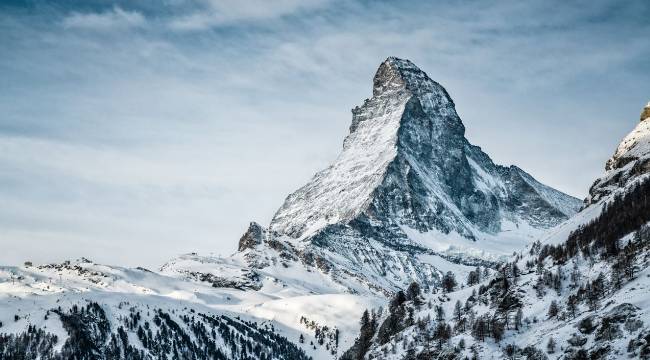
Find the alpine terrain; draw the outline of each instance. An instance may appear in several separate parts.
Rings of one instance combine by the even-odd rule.
[[[641,122],[621,143],[606,164],[606,171],[591,187],[584,208],[577,215],[557,226],[507,262],[499,264],[495,274],[485,274],[479,267],[466,278],[446,280],[440,292],[424,293],[417,282],[392,296],[387,309],[366,311],[361,319],[361,329],[354,346],[343,355],[342,359],[476,359],[650,359],[650,220],[650,102],[642,111]]]
[[[506,167],[494,164],[487,154],[464,138],[465,129],[446,90],[409,61],[391,57],[381,64],[373,80],[373,96],[354,109],[350,132],[343,143],[343,150],[331,166],[315,175],[311,181],[288,197],[273,218],[268,229],[253,222],[239,242],[239,253],[228,259],[216,260],[218,271],[203,273],[205,258],[174,260],[163,268],[168,271],[175,271],[193,278],[207,276],[237,287],[261,289],[267,279],[290,286],[294,279],[287,279],[283,268],[301,269],[323,279],[314,283],[328,285],[330,291],[387,295],[417,280],[424,288],[440,283],[443,273],[463,265],[493,265],[577,212],[581,205],[579,200],[544,185],[516,166]],[[310,289],[319,294],[324,289]]]
[[[650,214],[647,174],[650,170],[650,109],[646,107],[641,124],[622,142],[584,202],[544,185],[520,168],[495,164],[485,152],[465,139],[465,128],[447,91],[408,60],[389,57],[379,67],[373,80],[372,96],[352,111],[352,122],[341,153],[330,166],[316,174],[308,183],[287,197],[267,227],[252,222],[239,241],[237,253],[224,258],[190,253],[173,258],[154,271],[103,265],[82,259],[53,264],[0,267],[0,359],[278,359],[529,358],[611,358],[647,356],[650,337],[647,327],[647,254]]]

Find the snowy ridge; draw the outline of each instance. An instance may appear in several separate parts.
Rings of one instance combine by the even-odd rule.
[[[606,292],[599,301],[595,310],[580,302],[574,312],[566,307],[568,297],[575,294],[579,287],[602,278],[608,279],[611,275],[607,262],[590,263],[587,259],[576,259],[572,263],[562,266],[547,264],[541,274],[525,268],[525,260],[518,263],[522,271],[516,279],[510,278],[510,297],[500,296],[499,275],[490,275],[477,284],[443,294],[439,291],[435,293],[423,292],[418,306],[406,301],[403,306],[413,312],[413,322],[404,324],[404,329],[390,336],[386,342],[380,341],[380,333],[374,334],[371,347],[364,358],[371,359],[398,360],[424,358],[437,359],[459,359],[477,357],[481,359],[572,359],[591,358],[602,359],[647,358],[649,350],[644,341],[650,334],[650,302],[646,296],[650,288],[650,269],[647,262],[640,262],[636,265],[642,269],[632,281],[626,283],[618,290]],[[550,274],[564,274],[559,285],[542,285],[538,292],[538,279],[543,272]],[[496,319],[502,324],[498,341],[493,338],[490,319]],[[549,317],[548,313],[552,303],[558,304],[559,313]],[[448,336],[443,332],[436,332],[441,323],[450,326]],[[389,311],[384,307],[378,326],[387,320]],[[481,331],[478,321],[485,321],[486,327]],[[454,308],[460,303],[460,314]],[[488,288],[483,293],[479,292],[481,288]]]
[[[359,214],[368,204],[370,195],[382,180],[387,167],[396,155],[397,130],[407,97],[405,92],[394,97],[373,99],[360,108],[355,109],[354,115],[358,122],[344,142],[343,151],[332,166],[319,173],[305,186],[288,197],[285,203],[274,216],[270,229],[297,238],[310,235],[326,225],[348,220]]]
[[[650,122],[646,121],[650,118],[650,106],[646,105],[643,111],[641,120],[637,127],[624,138],[617,148],[612,158],[608,163],[608,169],[620,168],[623,162],[627,162],[622,159],[633,159],[645,156],[650,152]]]
[[[604,175],[595,180],[589,191],[589,195],[585,201],[585,208],[568,220],[550,230],[540,239],[543,244],[557,245],[566,240],[571,232],[588,223],[599,216],[606,205],[613,200],[615,196],[622,196],[640,183],[650,178],[650,104],[645,106],[641,114],[641,121],[619,144],[612,158],[608,159],[605,166],[606,171]]]
[[[539,196],[553,207],[557,209],[567,216],[571,216],[576,213],[575,198],[543,184],[534,179],[532,176],[516,166],[516,169],[528,184],[535,189]]]
[[[604,197],[610,194],[615,190],[622,187],[627,183],[639,176],[645,174],[650,168],[650,103],[642,110],[640,123],[621,141],[614,154],[606,163],[606,171],[604,175],[595,181],[590,189],[589,196],[586,200],[587,205],[600,201]]]

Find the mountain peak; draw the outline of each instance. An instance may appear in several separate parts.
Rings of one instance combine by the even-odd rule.
[[[373,81],[373,96],[354,109],[350,132],[344,141],[342,152],[330,167],[316,174],[309,183],[290,195],[275,215],[270,225],[270,231],[296,239],[308,239],[332,226],[346,226],[351,223],[381,224],[391,227],[391,232],[384,234],[382,241],[404,240],[407,236],[395,226],[403,226],[423,232],[436,230],[446,234],[453,232],[473,240],[479,231],[494,234],[502,231],[502,224],[523,220],[534,227],[546,227],[556,224],[576,210],[576,199],[541,185],[529,176],[517,176],[518,170],[498,166],[478,147],[471,145],[464,136],[465,130],[454,104],[447,91],[409,60],[389,57],[379,67]],[[509,212],[513,218],[502,219],[503,212]]]
[[[394,67],[399,68],[414,68],[419,70],[419,69],[414,63],[407,59],[402,59],[394,56],[390,56],[383,62],[389,64]]]
[[[369,207],[376,189],[381,185],[390,166],[400,153],[418,154],[431,149],[430,144],[441,138],[440,144],[463,147],[464,127],[455,110],[453,102],[444,88],[430,78],[410,61],[390,57],[379,66],[373,82],[373,97],[365,100],[363,104],[353,109],[353,117],[349,134],[344,140],[342,152],[331,166],[315,175],[309,183],[288,197],[271,222],[270,230],[296,238],[304,238],[331,224],[351,221]],[[444,155],[462,156],[457,151],[450,151]]]
[[[634,160],[636,160],[642,157],[650,156],[650,121],[646,121],[650,119],[650,103],[642,110],[640,118],[641,122],[636,126],[634,130],[627,135],[621,142],[612,158],[607,162],[607,170],[614,170],[622,167]]]
[[[415,79],[426,79],[430,80],[427,75],[414,64],[410,60],[402,59],[395,57],[389,57],[380,65],[373,79],[373,96],[377,96],[385,92],[406,89],[412,89],[417,86]]]
[[[385,61],[381,63],[375,74],[373,81],[373,96],[378,96],[386,92],[390,93],[395,91],[404,90],[411,92],[414,95],[420,96],[426,93],[442,93],[450,102],[451,100],[445,89],[438,83],[431,79],[428,75],[412,62],[407,59],[402,59],[395,57],[388,57]]]
[[[641,113],[640,120],[641,121],[643,121],[650,118],[650,102],[648,102],[648,103],[643,109]]]
[[[641,112],[641,120],[633,130],[621,141],[613,155],[606,163],[605,167],[606,171],[604,175],[595,181],[589,192],[589,196],[586,200],[587,205],[596,202],[617,189],[622,188],[637,178],[650,172],[650,103],[648,103]]]

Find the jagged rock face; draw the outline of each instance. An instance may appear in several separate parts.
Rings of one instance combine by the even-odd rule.
[[[629,162],[637,160],[650,152],[648,145],[650,142],[650,122],[645,120],[650,119],[650,102],[643,110],[641,114],[641,118],[640,122],[635,129],[624,138],[617,148],[613,156],[606,164],[606,170],[616,170],[622,168]]]
[[[262,226],[255,222],[251,222],[248,229],[244,235],[240,239],[238,245],[238,251],[243,251],[247,249],[251,249],[260,244],[261,244],[266,233],[266,230]]]
[[[640,121],[644,121],[645,119],[650,118],[650,102],[648,102],[648,103],[641,112]]]
[[[317,233],[330,231],[339,232],[339,225],[370,224],[375,228],[382,227],[380,239],[390,243],[406,237],[399,227],[404,226],[423,232],[435,230],[445,233],[455,232],[467,238],[474,238],[477,232],[498,233],[505,217],[514,222],[524,221],[535,227],[546,228],[555,225],[577,211],[579,203],[576,199],[544,186],[520,169],[495,165],[481,149],[470,144],[464,136],[465,129],[446,90],[408,60],[389,58],[379,68],[373,81],[373,97],[353,110],[353,120],[341,154],[332,166],[317,174],[310,183],[289,196],[272,220],[270,230],[297,239],[307,239]]]
[[[589,196],[585,201],[588,204],[596,203],[604,197],[610,194],[617,189],[624,187],[639,177],[650,172],[650,103],[648,103],[641,112],[641,121],[621,142],[617,148],[613,156],[607,161],[605,174],[600,178],[596,180],[590,189]]]

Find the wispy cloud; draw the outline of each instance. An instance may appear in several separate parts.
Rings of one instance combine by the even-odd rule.
[[[189,30],[196,31],[224,25],[232,25],[233,23],[245,21],[258,21],[271,19],[321,7],[328,3],[328,0],[282,0],[276,1],[254,0],[247,1],[229,0],[205,0],[199,2],[198,9],[189,14],[176,17],[171,19],[169,23],[170,28],[177,30]]]
[[[97,13],[88,12],[84,13],[78,12],[73,12],[63,19],[62,23],[65,28],[72,29],[85,29],[101,31],[142,27],[146,25],[146,19],[142,14],[136,11],[126,11],[116,5],[112,9]]]

